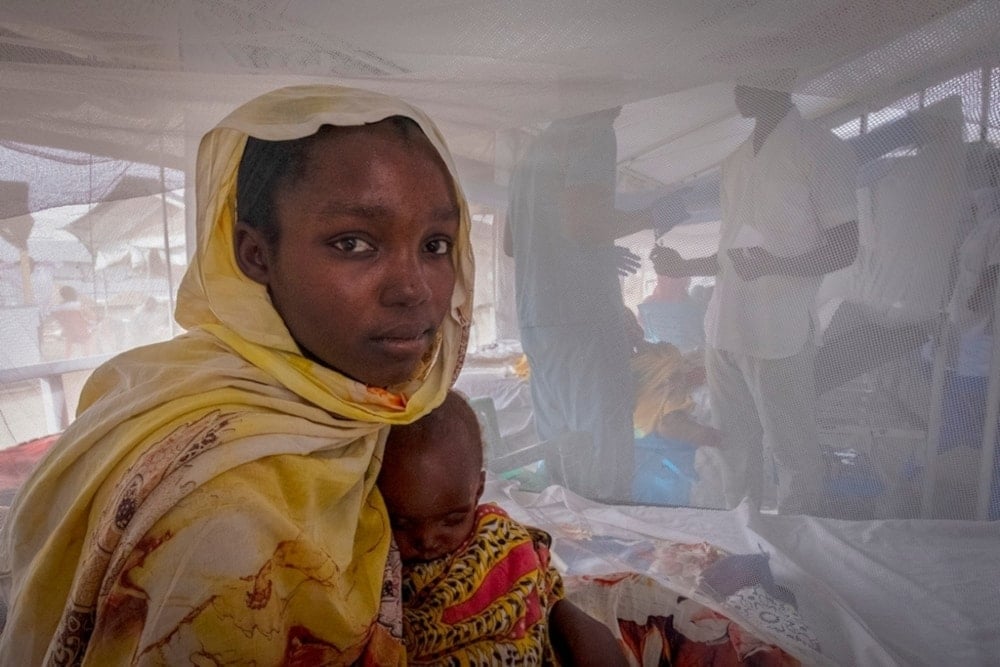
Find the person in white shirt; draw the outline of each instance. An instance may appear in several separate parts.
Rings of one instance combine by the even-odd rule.
[[[747,496],[753,508],[759,509],[764,489],[764,472],[773,468],[777,483],[777,510],[784,514],[825,514],[824,465],[816,428],[814,365],[815,339],[814,302],[823,275],[852,264],[859,249],[855,191],[856,159],[852,150],[829,131],[801,117],[788,92],[739,84],[735,90],[735,103],[742,116],[755,119],[753,135],[722,164],[721,194],[722,228],[719,253],[707,257],[683,259],[675,250],[659,246],[651,253],[657,273],[670,276],[717,276],[716,285],[706,315],[706,366],[713,413],[724,434],[722,483],[726,506],[734,506]]]

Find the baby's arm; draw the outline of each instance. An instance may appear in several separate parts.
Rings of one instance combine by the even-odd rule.
[[[582,667],[627,667],[628,664],[618,642],[609,629],[568,600],[562,599],[555,603],[549,615],[549,631],[551,641],[561,664]]]

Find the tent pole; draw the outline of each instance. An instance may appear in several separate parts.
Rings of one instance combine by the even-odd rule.
[[[177,333],[173,316],[174,310],[174,284],[172,270],[169,225],[169,218],[167,202],[167,191],[165,178],[163,138],[161,134],[159,144],[160,149],[159,174],[161,186],[161,205],[163,237],[164,241],[166,273],[168,285],[168,299],[169,307],[167,316],[172,337]]]
[[[940,436],[943,407],[943,400],[947,363],[950,356],[952,341],[950,322],[946,315],[942,313],[936,339],[933,346],[934,354],[929,405],[929,410],[924,461],[924,467],[920,516],[924,518],[932,518],[934,509],[933,503],[937,469],[938,447]]]
[[[19,264],[22,282],[22,303],[26,305],[36,305],[35,297],[32,282],[32,261],[28,250],[24,248],[19,248]]]
[[[948,280],[949,288],[945,290],[939,309],[939,324],[936,339],[932,340],[934,356],[926,438],[925,461],[921,502],[921,518],[932,518],[942,420],[944,408],[944,393],[948,377],[947,370],[955,367],[960,339],[960,334],[950,319],[949,307],[952,297],[961,248],[960,239],[952,250]]]
[[[997,330],[997,323],[1000,323],[1000,296],[995,296],[992,315],[992,351],[990,361],[990,372],[987,392],[986,415],[983,427],[982,454],[980,466],[976,517],[979,521],[988,519],[991,496],[991,487],[994,475],[994,464],[997,446],[998,424],[1000,417],[1000,334]]]
[[[88,249],[91,255],[91,295],[95,302],[98,300],[96,267],[97,251],[94,241],[93,234],[93,227],[91,224],[87,229],[89,242]],[[88,195],[87,210],[88,214],[92,212],[95,206],[94,201],[94,179],[93,175],[94,165],[94,157],[92,153],[88,155]],[[105,287],[105,297],[107,292]]]

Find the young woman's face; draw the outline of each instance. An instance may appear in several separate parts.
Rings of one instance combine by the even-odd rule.
[[[435,151],[423,137],[404,138],[387,122],[342,129],[322,136],[309,149],[300,176],[274,194],[280,236],[275,246],[265,246],[267,266],[265,280],[273,303],[297,343],[312,358],[362,383],[383,387],[411,380],[448,312],[455,283],[453,249],[459,226],[459,210],[449,174]]]

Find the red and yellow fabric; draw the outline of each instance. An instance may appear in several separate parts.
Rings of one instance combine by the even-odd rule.
[[[485,504],[478,508],[474,532],[463,546],[450,556],[430,562],[403,565],[404,631],[410,665],[446,664],[464,667],[506,664],[529,665],[557,664],[548,635],[548,614],[555,602],[563,597],[562,579],[550,564],[550,538],[545,532],[516,523],[497,505]]]
[[[457,278],[450,312],[418,378],[388,391],[369,388],[303,357],[262,286],[246,278],[235,264],[232,239],[236,173],[248,135],[275,140],[308,136],[324,124],[353,125],[402,114],[417,121],[455,177],[456,171],[439,132],[423,113],[396,99],[364,91],[326,86],[302,86],[279,90],[246,103],[205,136],[199,150],[197,174],[198,249],[179,291],[176,318],[190,332],[172,341],[127,352],[97,369],[82,392],[79,415],[19,492],[0,537],[0,589],[9,603],[7,624],[0,639],[0,664],[378,664],[403,664],[399,600],[383,596],[391,533],[385,508],[374,486],[388,424],[412,422],[441,403],[461,365],[472,311],[473,269],[467,205],[454,178],[462,215],[455,256]]]

